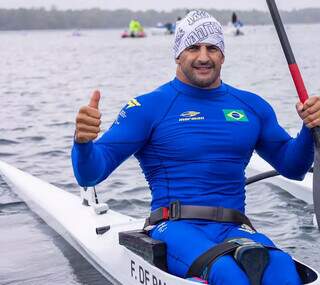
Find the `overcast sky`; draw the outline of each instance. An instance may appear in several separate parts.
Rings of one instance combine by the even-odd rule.
[[[53,4],[59,9],[80,9],[98,7],[102,9],[110,9],[110,10],[122,8],[127,8],[133,10],[145,10],[149,9],[162,10],[171,10],[175,8],[205,8],[209,9],[213,8],[218,9],[234,9],[249,10],[253,9],[262,10],[267,10],[266,0],[156,0],[79,0],[0,0],[0,8],[16,8],[23,7],[27,8],[36,7],[41,7],[50,8]],[[276,0],[279,9],[284,10],[300,9],[304,8],[315,7],[320,8],[320,0]]]

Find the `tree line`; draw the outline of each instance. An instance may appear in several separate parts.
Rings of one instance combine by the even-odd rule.
[[[170,12],[150,10],[146,11],[139,11],[135,12],[127,9],[111,10],[102,10],[97,8],[82,10],[58,10],[53,7],[49,11],[43,8],[33,9],[0,9],[0,30],[21,30],[44,29],[98,29],[121,28],[127,27],[128,23],[131,19],[136,18],[146,27],[150,27],[155,26],[159,22],[163,23],[176,21],[177,17],[182,17],[186,14],[186,9],[175,9]],[[284,22],[289,24],[296,23],[320,23],[320,9],[306,9],[281,12]],[[247,25],[260,25],[271,24],[271,18],[268,12],[264,12],[255,10],[249,11],[236,11],[240,20]],[[207,10],[213,15],[223,24],[227,24],[231,19],[232,10]]]

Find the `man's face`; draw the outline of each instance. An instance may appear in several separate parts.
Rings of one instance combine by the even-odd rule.
[[[178,65],[177,70],[177,77],[182,81],[186,83],[197,87],[204,88],[212,88],[220,86],[220,77],[221,67],[224,62],[224,56],[218,47],[210,44],[197,44],[191,46],[184,50],[176,61]]]

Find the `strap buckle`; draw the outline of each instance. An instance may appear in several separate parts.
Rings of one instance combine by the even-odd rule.
[[[181,206],[180,201],[176,200],[178,201],[171,202],[169,206],[169,220],[179,220],[181,217]]]

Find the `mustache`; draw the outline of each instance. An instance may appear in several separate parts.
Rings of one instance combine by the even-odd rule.
[[[192,67],[195,68],[215,68],[215,64],[213,62],[209,61],[205,62],[196,62],[192,63]]]

